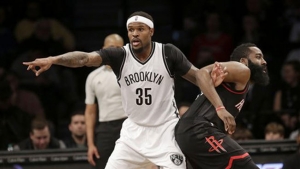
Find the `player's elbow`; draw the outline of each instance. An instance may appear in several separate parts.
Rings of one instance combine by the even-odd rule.
[[[209,78],[210,77],[209,74],[209,70],[205,68],[201,68],[203,69],[198,69],[196,72],[196,80],[198,83],[204,81],[206,81],[208,77]]]
[[[96,67],[100,66],[102,62],[102,58],[100,56],[97,52],[89,52],[91,53],[87,53],[87,58],[86,58],[87,60],[85,64],[85,66],[92,67]]]
[[[198,69],[196,72],[197,77],[200,78],[198,77],[208,76],[210,72],[210,70],[206,68],[200,68],[202,69]]]

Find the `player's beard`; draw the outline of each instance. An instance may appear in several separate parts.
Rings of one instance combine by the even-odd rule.
[[[263,85],[265,86],[269,84],[269,79],[270,81],[269,76],[267,70],[266,65],[261,65],[255,64],[250,60],[248,58],[248,66],[251,72],[250,80],[258,84]],[[266,72],[264,74],[264,70],[265,68]]]
[[[132,48],[133,52],[137,54],[141,53],[145,50],[143,49],[147,49],[147,47],[149,47],[151,43],[148,43],[144,45],[143,44],[142,42],[139,42],[143,45],[141,47],[136,49]]]
[[[135,49],[136,48],[132,48],[133,52],[137,54],[141,53],[143,51],[144,47],[142,45],[142,47]]]

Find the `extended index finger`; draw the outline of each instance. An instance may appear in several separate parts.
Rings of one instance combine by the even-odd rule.
[[[23,65],[33,65],[33,62],[23,62]]]

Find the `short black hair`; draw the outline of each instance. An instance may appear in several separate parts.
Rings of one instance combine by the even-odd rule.
[[[77,109],[79,110],[76,110],[72,112],[70,117],[72,118],[73,116],[78,115],[83,115],[84,116],[85,115],[84,110],[83,110]]]
[[[46,127],[48,127],[50,132],[49,123],[48,120],[44,118],[34,118],[33,120],[32,118],[31,125],[31,131],[29,132],[33,133],[34,130],[41,130],[45,128]]]
[[[235,48],[230,57],[230,60],[233,61],[240,61],[241,58],[248,58],[248,57],[250,53],[251,52],[250,47],[256,47],[256,45],[252,43],[244,43],[240,45]]]
[[[75,108],[73,111],[72,109],[72,113],[70,115],[69,123],[73,122],[72,121],[72,118],[77,115],[80,115],[85,116],[85,110],[83,108],[79,107]]]
[[[133,16],[137,16],[135,15],[142,16],[149,19],[154,23],[153,17],[149,14],[143,11],[137,11],[133,13],[128,17],[128,19],[132,17]]]

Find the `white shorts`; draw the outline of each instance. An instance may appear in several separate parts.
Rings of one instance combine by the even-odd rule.
[[[172,120],[162,125],[154,127],[150,127],[140,126],[134,123],[130,119],[126,119],[123,124],[120,138],[116,142],[116,146],[107,163],[106,169],[143,169],[148,167],[152,165],[152,163],[165,169],[185,169],[186,167],[185,158],[175,140],[174,131],[175,126],[179,120],[177,119]]]

